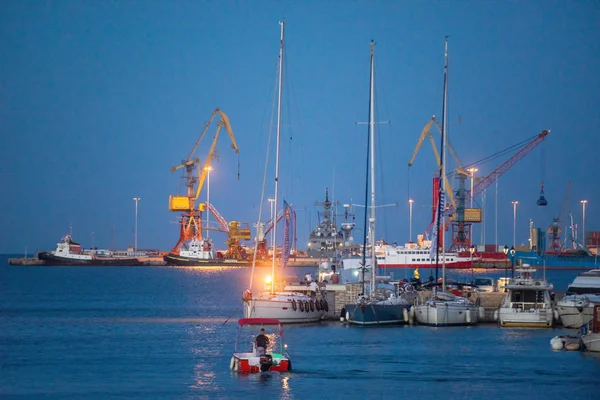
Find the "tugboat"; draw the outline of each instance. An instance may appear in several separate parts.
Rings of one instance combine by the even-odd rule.
[[[139,266],[143,264],[136,257],[118,257],[113,255],[111,251],[97,250],[83,250],[80,244],[73,241],[70,234],[62,238],[54,251],[38,253],[38,258],[43,261],[45,265],[64,266]]]
[[[228,265],[245,266],[249,265],[249,261],[245,259],[241,260],[223,258],[222,253],[214,250],[212,241],[208,238],[202,239],[194,238],[188,242],[187,249],[182,248],[179,250],[179,254],[172,252],[162,257],[168,266],[217,266]]]

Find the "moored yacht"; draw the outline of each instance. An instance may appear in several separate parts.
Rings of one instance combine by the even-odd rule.
[[[514,269],[518,276],[510,281],[505,287],[506,293],[498,310],[496,315],[500,325],[504,327],[539,327],[548,328],[554,325],[555,320],[558,316],[554,309],[549,287],[546,281],[533,278],[533,274],[536,270],[527,266]]]
[[[600,304],[600,269],[595,269],[579,274],[569,286],[565,297],[557,303],[557,309],[562,325],[568,328],[578,328],[592,319],[594,306]]]

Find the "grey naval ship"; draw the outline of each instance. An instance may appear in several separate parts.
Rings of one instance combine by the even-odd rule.
[[[352,230],[355,228],[354,215],[351,204],[344,204],[344,221],[341,225],[341,229],[337,228],[335,211],[332,214],[332,208],[339,205],[338,201],[330,202],[328,194],[328,188],[325,189],[325,202],[315,202],[315,206],[323,206],[322,216],[315,230],[310,233],[308,243],[308,248],[307,255],[312,258],[329,259],[339,258],[343,254],[351,251],[352,247]]]

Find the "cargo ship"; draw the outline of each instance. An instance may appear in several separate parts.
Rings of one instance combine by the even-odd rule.
[[[70,235],[65,235],[58,244],[55,250],[48,252],[42,252],[38,253],[38,259],[44,262],[45,265],[64,266],[139,266],[143,264],[135,257],[121,256],[116,256],[111,252],[107,250],[83,250],[80,244],[75,242]]]
[[[532,266],[544,267],[547,269],[563,269],[586,270],[600,268],[600,260],[597,254],[593,254],[588,246],[596,246],[597,249],[600,244],[600,232],[588,232],[586,235],[586,246],[577,243],[575,239],[571,238],[572,245],[571,249],[562,249],[558,251],[550,250],[546,250],[546,243],[544,230],[537,228],[530,228],[530,245],[528,250],[521,250],[517,249],[511,261],[516,265],[528,264]]]

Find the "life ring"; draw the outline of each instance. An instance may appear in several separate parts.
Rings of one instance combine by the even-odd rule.
[[[329,308],[328,310],[328,304],[326,300],[323,300],[324,303],[322,308],[324,308],[322,309],[326,311],[324,312],[328,312]]]
[[[320,300],[317,300],[315,303],[315,307],[317,311],[321,311],[321,309],[322,309]]]
[[[315,306],[314,302],[310,301],[310,311],[313,312],[315,311]]]
[[[232,357],[230,363],[230,370],[234,370],[235,366],[235,357]]]
[[[243,296],[243,301],[248,301],[252,299],[252,294],[250,290],[248,289],[244,291]]]
[[[412,285],[408,284],[406,284],[404,289],[406,293],[410,293],[413,292],[414,289]]]
[[[405,292],[404,285],[400,285],[402,286],[398,286],[398,293],[401,294]]]
[[[304,312],[304,303],[301,299],[299,302],[299,306],[300,312]]]
[[[292,301],[292,308],[295,312],[297,309],[297,304],[294,298]]]

